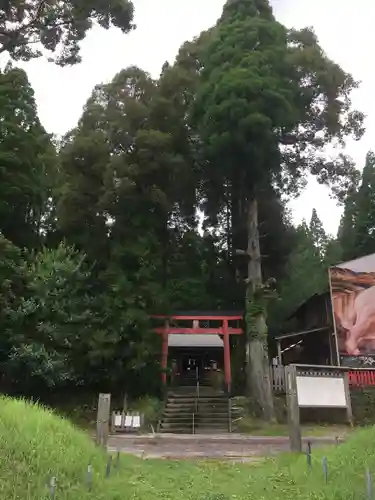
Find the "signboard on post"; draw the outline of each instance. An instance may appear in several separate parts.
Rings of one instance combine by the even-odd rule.
[[[352,412],[348,376],[348,372],[343,368],[325,366],[320,367],[316,366],[290,365],[285,368],[286,380],[288,420],[291,451],[301,452],[302,448],[302,441],[300,425],[300,408],[339,408],[346,409],[347,417],[350,424],[352,424]]]
[[[111,394],[101,393],[100,392],[98,400],[97,420],[96,437],[96,441],[97,445],[106,448],[108,443],[110,422],[110,416]]]
[[[296,368],[293,364],[289,366],[285,367],[286,389],[287,404],[290,445],[291,451],[300,452],[302,451],[302,441],[300,425],[300,418],[298,401],[296,377]]]
[[[296,380],[298,400],[299,407],[342,408],[347,408],[347,401],[345,389],[345,374],[332,377],[299,375],[297,371]]]

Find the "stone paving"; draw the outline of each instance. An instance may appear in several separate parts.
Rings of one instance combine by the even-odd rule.
[[[149,435],[112,435],[109,440],[108,447],[110,451],[118,451],[135,455],[144,458],[185,459],[217,459],[235,461],[257,461],[264,457],[273,456],[279,453],[289,451],[289,439],[285,437],[273,437],[247,436],[235,434],[217,435],[193,435],[151,434]],[[344,440],[344,436],[337,437],[304,437],[304,446],[310,441],[313,447],[338,444]]]

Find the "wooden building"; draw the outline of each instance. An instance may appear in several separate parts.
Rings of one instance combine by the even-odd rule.
[[[275,337],[276,347],[274,351],[278,353],[271,368],[274,392],[279,393],[285,393],[285,366],[291,364],[309,365],[313,367],[316,375],[328,376],[323,366],[332,366],[343,365],[352,369],[348,370],[349,384],[351,388],[375,387],[375,374],[372,363],[365,361],[362,356],[351,357],[345,357],[345,362],[341,364],[336,339],[330,293],[328,290],[320,294],[315,294],[301,304],[298,308],[288,319],[289,333]]]
[[[330,294],[328,290],[320,294],[315,294],[301,304],[298,308],[288,319],[288,325],[290,329],[290,333],[283,334],[275,338],[277,349],[276,365],[287,365],[292,363],[318,365],[338,365],[339,363],[333,320]]]

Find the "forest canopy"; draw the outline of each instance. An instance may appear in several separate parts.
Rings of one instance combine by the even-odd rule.
[[[267,0],[228,0],[217,24],[182,46],[172,64],[166,63],[157,79],[138,67],[123,68],[108,84],[97,83],[76,126],[57,142],[46,132],[39,119],[34,94],[25,72],[17,67],[17,61],[32,59],[47,51],[58,65],[79,63],[79,43],[95,22],[106,29],[114,25],[126,33],[133,28],[133,6],[128,1],[94,2],[40,2],[31,0],[6,3],[0,10],[0,52],[7,52],[14,62],[0,72],[0,105],[2,120],[0,148],[0,323],[3,334],[0,344],[0,365],[4,384],[28,392],[70,387],[115,388],[127,381],[137,394],[158,391],[160,378],[159,345],[150,325],[150,314],[180,310],[244,310],[249,358],[241,357],[248,384],[266,418],[274,417],[268,391],[259,374],[268,367],[267,338],[303,300],[327,287],[327,266],[375,250],[372,190],[374,155],[369,152],[362,177],[345,153],[345,142],[350,136],[357,140],[363,135],[363,114],[352,107],[351,94],[358,84],[351,75],[327,57],[312,29],[290,30],[277,21]],[[346,205],[338,236],[327,235],[315,209],[310,219],[295,227],[286,203],[301,192],[309,175],[330,187],[332,195]],[[326,147],[333,144],[340,149],[336,159],[326,158]]]

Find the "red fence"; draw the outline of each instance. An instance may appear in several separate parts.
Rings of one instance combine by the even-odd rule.
[[[372,371],[359,370],[361,371],[350,371],[348,372],[349,380],[349,385],[353,387],[375,387],[375,372],[371,370]]]
[[[354,369],[348,372],[349,383],[350,387],[355,388],[361,388],[370,387],[375,388],[375,369],[367,370],[362,369],[356,370]],[[285,393],[285,366],[271,366],[271,378],[273,385],[273,389],[276,393],[283,394]],[[324,366],[319,371],[315,370],[315,375],[327,376],[334,375],[334,372],[324,371]]]

